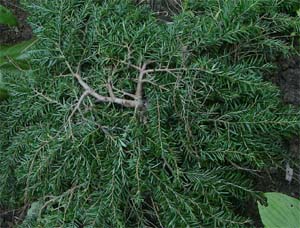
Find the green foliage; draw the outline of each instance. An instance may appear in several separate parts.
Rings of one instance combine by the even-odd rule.
[[[258,206],[260,215],[263,222],[266,228],[283,227],[295,228],[300,226],[300,200],[288,196],[284,194],[274,192],[272,193],[266,193],[264,194],[267,199],[268,206],[263,206],[258,201]]]
[[[1,5],[0,6],[0,24],[3,24],[11,26],[15,26],[19,23],[17,23],[17,19],[10,10]]]
[[[25,227],[32,227],[31,225],[36,221],[39,216],[39,214],[44,204],[43,203],[43,202],[38,201],[31,203],[29,210],[28,208],[27,214],[22,222],[22,226]]]
[[[0,104],[0,203],[16,208],[24,202],[44,201],[39,219],[30,227],[75,227],[83,224],[88,227],[242,227],[248,224],[249,220],[236,213],[238,207],[258,195],[253,186],[253,175],[241,167],[257,170],[281,163],[286,158],[286,151],[282,148],[280,139],[289,137],[300,130],[300,112],[281,104],[278,88],[263,80],[263,74],[272,72],[275,68],[271,63],[276,57],[292,55],[296,52],[287,38],[300,24],[281,1],[272,0],[240,1],[188,1],[183,12],[174,18],[174,23],[166,25],[157,21],[148,8],[138,7],[130,1],[122,0],[99,1],[57,0],[38,0],[33,4],[28,0],[25,4],[32,13],[31,20],[39,40],[32,58],[34,71],[26,72],[24,76],[11,75],[6,83],[13,94],[9,102]],[[147,75],[144,94],[149,104],[145,113],[111,104],[96,104],[93,98],[85,97],[78,111],[73,112],[83,92],[82,88],[72,76],[65,62],[69,62],[74,72],[80,64],[80,73],[85,82],[103,96],[107,96],[107,80],[112,80],[116,96],[123,97],[122,91],[130,92],[135,90],[138,73],[130,64],[139,65],[148,60],[154,61],[147,68],[152,69],[180,69],[176,71],[159,71]],[[284,4],[291,9],[299,5],[298,1],[287,0]]]

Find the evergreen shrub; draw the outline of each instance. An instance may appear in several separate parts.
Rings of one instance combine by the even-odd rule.
[[[281,103],[279,89],[263,79],[263,75],[275,72],[274,61],[277,57],[285,57],[296,54],[289,37],[294,31],[299,32],[300,23],[295,16],[300,4],[298,0],[202,0],[184,1],[182,12],[174,17],[173,23],[164,24],[159,21],[147,6],[138,6],[127,0],[41,0],[31,1],[27,0],[23,3],[31,14],[30,19],[36,35],[39,39],[32,54],[32,71],[20,75],[12,74],[6,82],[12,97],[0,104],[0,204],[16,209],[27,203],[42,202],[38,217],[25,227],[117,227],[240,227],[248,225],[250,220],[237,209],[246,207],[247,201],[256,199],[258,193],[255,188],[254,177],[263,169],[283,163],[288,155],[280,142],[300,131],[300,112]],[[114,96],[139,105],[126,107],[124,103],[112,102]],[[127,93],[135,93],[138,85],[143,86],[138,98]],[[110,98],[109,102],[103,102],[102,97]],[[140,70],[146,62],[146,69]]]

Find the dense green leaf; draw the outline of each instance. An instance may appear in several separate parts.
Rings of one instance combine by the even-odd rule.
[[[5,7],[4,6],[0,5],[0,24],[3,24],[11,26],[16,26],[18,24],[17,19],[10,10]]]
[[[5,70],[28,70],[29,68],[28,60],[30,57],[26,52],[33,46],[36,41],[36,39],[33,39],[26,41],[13,45],[0,46],[0,69]]]
[[[300,200],[286,195],[281,193],[273,192],[263,194],[267,199],[268,206],[261,205],[258,201],[259,211],[262,221],[266,228],[277,228],[275,227],[282,228],[298,228],[300,225]]]
[[[5,58],[0,58],[0,69],[4,71],[15,71],[24,70],[28,70],[30,69],[30,65],[27,60],[20,60],[7,57]]]
[[[21,57],[21,55],[25,52],[31,47],[33,46],[36,41],[36,39],[30,39],[32,40],[25,41],[12,45],[0,45],[0,58],[9,57],[14,58]]]
[[[0,88],[0,101],[2,101],[8,98],[9,96],[9,94],[7,90],[3,88]]]

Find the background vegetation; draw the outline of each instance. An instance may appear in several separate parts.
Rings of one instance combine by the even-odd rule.
[[[288,157],[281,144],[281,139],[286,139],[300,131],[300,112],[281,103],[278,88],[263,80],[263,75],[272,73],[275,69],[273,63],[277,57],[295,54],[290,35],[300,30],[300,21],[295,19],[300,3],[295,0],[250,0],[228,1],[224,0],[186,1],[180,14],[174,17],[173,23],[160,23],[147,6],[137,7],[132,1],[124,0],[99,1],[93,0],[38,0],[22,2],[32,15],[30,21],[39,40],[32,52],[32,70],[23,74],[10,74],[5,82],[12,95],[8,100],[0,103],[0,203],[8,208],[17,208],[33,202],[41,202],[38,217],[24,223],[23,227],[115,227],[200,227],[242,227],[251,224],[246,215],[238,212],[238,208],[247,208],[246,203],[259,197],[253,183],[254,177],[265,168],[283,163]],[[142,107],[137,109],[101,102],[85,90],[76,75],[101,96],[111,97],[110,87],[118,98],[132,99],[128,94],[136,91],[143,63],[148,63],[143,90]]]

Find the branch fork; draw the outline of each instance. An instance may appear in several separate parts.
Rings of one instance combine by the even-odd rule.
[[[79,73],[79,68],[76,73],[73,71],[71,66],[66,60],[66,64],[72,75],[74,77],[84,90],[69,118],[69,121],[78,109],[79,110],[80,106],[83,101],[85,97],[90,96],[94,97],[96,100],[96,102],[117,104],[129,108],[134,108],[135,110],[139,110],[143,111],[147,109],[147,104],[143,98],[143,84],[149,82],[149,80],[146,80],[145,77],[146,75],[157,72],[163,72],[168,73],[174,75],[175,72],[185,71],[189,70],[185,67],[181,68],[168,68],[151,69],[147,69],[148,64],[152,63],[154,61],[145,61],[142,65],[138,66],[124,61],[118,61],[129,66],[139,71],[139,75],[137,79],[137,85],[135,94],[128,93],[113,87],[111,78],[110,76],[106,85],[108,92],[109,96],[104,96],[99,94],[84,81]],[[128,97],[133,99],[128,99],[116,97],[114,90],[120,92]],[[195,71],[201,71],[206,72],[205,69],[199,68],[190,68],[190,70]]]
[[[124,107],[131,108],[138,110],[143,110],[146,108],[146,104],[143,98],[143,88],[144,78],[147,73],[150,70],[146,70],[147,66],[150,62],[146,62],[140,67],[133,65],[131,66],[139,71],[139,73],[136,90],[135,94],[131,94],[123,91],[117,90],[127,96],[133,99],[128,99],[116,97],[113,91],[114,89],[112,83],[111,78],[109,78],[106,86],[108,91],[109,96],[104,96],[99,94],[84,81],[79,73],[79,70],[76,72],[73,71],[69,63],[66,62],[67,65],[73,77],[74,77],[84,90],[69,118],[69,121],[71,118],[79,108],[85,97],[90,96],[94,97],[97,102],[112,103],[120,105]]]

